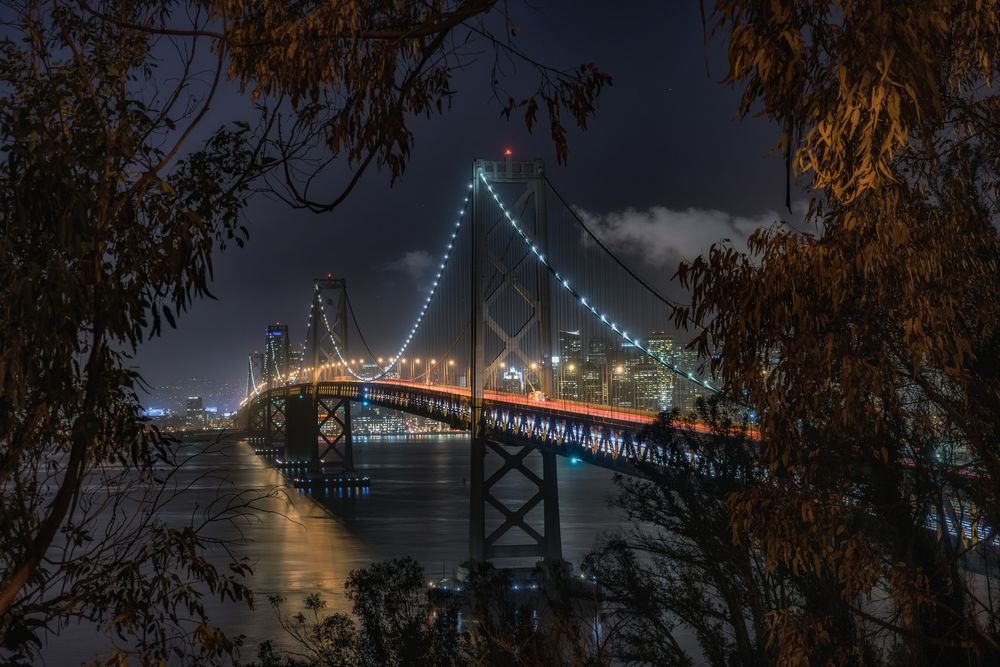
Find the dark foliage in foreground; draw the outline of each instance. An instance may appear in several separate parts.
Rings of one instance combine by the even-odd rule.
[[[421,666],[496,665],[500,666],[587,665],[608,665],[602,645],[588,639],[586,605],[580,605],[579,593],[559,569],[539,573],[548,581],[546,594],[530,596],[513,591],[509,574],[486,565],[470,573],[468,607],[463,615],[456,606],[433,605],[427,600],[422,570],[414,560],[405,559],[376,563],[351,573],[345,585],[353,614],[323,614],[326,603],[316,595],[306,598],[303,611],[290,616],[283,611],[283,598],[271,598],[284,634],[284,641],[266,641],[259,646],[258,661],[246,667]],[[278,649],[278,644],[293,645],[287,650]]]
[[[768,537],[742,528],[734,518],[734,503],[760,486],[773,483],[757,432],[746,422],[733,421],[728,415],[745,413],[746,409],[718,400],[702,402],[693,418],[711,427],[712,437],[682,429],[677,415],[664,415],[649,433],[667,452],[673,462],[669,469],[644,468],[645,479],[618,476],[619,504],[634,522],[633,529],[610,539],[587,559],[586,568],[600,581],[603,618],[612,656],[628,664],[657,665],[709,664],[719,667],[728,665],[819,664],[909,665],[938,654],[942,646],[926,643],[926,638],[896,637],[886,632],[901,612],[880,595],[857,593],[845,602],[845,592],[837,586],[835,574],[818,567],[785,566],[767,560],[764,542]],[[966,558],[954,558],[958,538],[923,527],[919,538],[929,546],[922,558],[948,567],[929,576],[951,572],[956,579],[945,581],[978,597],[978,606],[968,608],[969,617],[953,619],[937,631],[946,632],[954,623],[973,623],[987,629],[984,643],[995,640],[1000,613],[996,550],[983,544],[965,550]],[[892,548],[901,528],[866,510],[863,498],[846,500],[844,508],[859,519],[854,530],[827,537],[830,548],[848,548],[856,542],[874,549]],[[823,627],[822,636],[789,637],[776,631],[775,621],[787,616],[807,618]],[[969,664],[991,664],[989,654],[974,646],[966,646]],[[789,655],[789,642],[808,642],[810,652]],[[984,576],[983,564],[989,562],[993,578]]]

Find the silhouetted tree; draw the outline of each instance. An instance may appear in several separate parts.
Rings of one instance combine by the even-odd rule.
[[[795,606],[819,607],[824,601],[815,594],[813,582],[786,569],[765,567],[758,536],[746,533],[733,534],[728,500],[755,487],[766,474],[753,432],[745,421],[735,421],[727,415],[738,414],[738,407],[715,399],[702,403],[690,417],[710,427],[710,434],[687,430],[677,414],[665,414],[643,436],[656,443],[672,463],[666,467],[641,464],[642,477],[615,477],[621,493],[617,503],[633,522],[632,530],[610,538],[597,552],[589,555],[584,567],[599,581],[603,631],[607,633],[616,657],[627,664],[670,665],[710,664],[715,666],[772,664],[779,650],[768,642],[771,617]],[[836,627],[840,643],[864,644],[848,614]]]
[[[165,526],[150,511],[162,497],[163,471],[177,466],[174,445],[139,417],[141,380],[130,361],[136,349],[209,291],[213,253],[247,239],[240,217],[252,195],[263,190],[312,210],[328,210],[341,201],[370,166],[385,168],[393,180],[400,176],[413,146],[412,118],[446,111],[452,95],[452,72],[470,63],[468,44],[481,40],[496,62],[523,57],[506,28],[507,16],[489,0],[394,2],[348,0],[304,5],[284,2],[27,1],[8,4],[0,49],[0,319],[0,648],[6,656],[31,655],[41,634],[77,617],[97,622],[145,663],[166,659],[184,638],[214,653],[230,649],[232,641],[206,625],[202,594],[245,599],[245,563],[234,557],[231,570],[218,571],[202,556],[206,536],[193,527]],[[542,107],[561,160],[567,156],[561,113],[584,126],[608,77],[592,66],[560,71],[532,62],[529,89],[508,96],[498,72],[492,79],[501,112],[519,111],[530,128]],[[216,129],[203,126],[225,78],[233,80],[255,102],[248,115]],[[351,170],[347,183],[332,189],[324,168],[340,158]],[[321,201],[309,185],[320,182],[334,194]],[[174,622],[181,617],[192,619],[193,635]],[[146,517],[128,528],[119,519]],[[117,513],[111,519],[99,509],[109,506]]]
[[[281,613],[282,597],[271,598],[282,628],[294,647],[279,651],[273,639],[260,644],[258,661],[247,667],[278,667],[362,665],[504,665],[532,667],[609,664],[602,648],[584,638],[588,623],[586,614],[579,605],[580,593],[558,568],[544,575],[548,583],[535,593],[513,587],[510,572],[484,564],[473,570],[465,586],[468,596],[449,600],[456,605],[463,600],[469,606],[462,621],[457,607],[442,607],[428,602],[421,568],[414,560],[407,559],[382,562],[352,572],[344,586],[352,603],[352,617],[344,614],[320,615],[326,603],[314,595],[305,599],[305,610],[291,617]]]
[[[727,394],[757,409],[765,478],[732,496],[733,535],[753,537],[769,571],[784,569],[812,579],[824,604],[783,609],[768,619],[770,640],[783,664],[809,664],[833,650],[836,662],[858,656],[862,647],[838,643],[840,619],[847,613],[876,642],[899,645],[907,664],[995,664],[1000,658],[994,599],[964,564],[987,555],[996,568],[995,528],[1000,520],[1000,279],[996,220],[1000,161],[1000,115],[994,83],[1000,67],[1000,6],[968,0],[920,0],[913,2],[720,0],[712,6],[713,27],[728,39],[729,80],[744,87],[742,112],[760,111],[783,130],[779,145],[809,199],[807,219],[816,226],[808,235],[777,226],[752,234],[745,253],[724,243],[679,270],[679,278],[691,288],[692,306],[677,313],[678,324],[694,321],[706,327],[695,342],[722,379]]]
[[[327,604],[315,593],[305,599],[305,611],[290,617],[281,613],[282,597],[272,597],[271,602],[278,614],[281,627],[295,646],[287,651],[275,651],[273,640],[262,643],[259,651],[260,667],[284,665],[346,666],[350,665],[383,666],[455,665],[466,664],[462,658],[464,638],[458,627],[456,610],[434,611],[426,599],[422,569],[412,558],[377,563],[351,572],[345,584],[346,593],[352,604],[353,617],[343,614],[320,615]]]

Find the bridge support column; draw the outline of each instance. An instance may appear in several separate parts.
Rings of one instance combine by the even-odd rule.
[[[487,561],[485,538],[485,468],[486,446],[485,439],[474,434],[471,443],[470,512],[469,560],[475,564]]]
[[[253,400],[247,407],[247,426],[248,436],[255,440],[261,440],[267,438],[267,407],[268,403],[263,400],[258,398]]]
[[[475,439],[472,444],[472,482],[470,492],[470,561],[481,562],[497,559],[531,559],[554,563],[562,561],[561,538],[555,453],[541,452],[531,447],[509,447],[487,439]],[[534,485],[535,489],[528,499],[516,506],[509,506],[494,490],[498,482],[511,472],[517,472]],[[543,504],[543,516],[541,533],[526,517],[539,503]],[[538,452],[542,460],[542,475],[538,475],[527,465],[526,460],[534,452]],[[487,506],[494,508],[500,515],[499,523],[487,526]],[[500,466],[487,477],[490,452],[501,459]],[[515,541],[505,538],[511,530],[521,534],[521,541]]]
[[[546,561],[551,562],[562,561],[561,536],[556,463],[556,454],[549,452],[541,452],[543,464],[543,476],[542,480],[544,497],[544,557]]]
[[[314,397],[303,393],[289,396],[285,404],[286,426],[285,462],[302,465],[315,469],[319,467],[320,459],[318,449],[320,430],[317,421],[316,403]]]
[[[319,438],[323,444],[323,451],[317,455],[323,464],[334,468],[341,472],[353,472],[353,443],[351,421],[351,401],[346,399],[336,399],[317,396],[316,405],[317,430]]]
[[[265,436],[268,442],[272,442],[279,439],[285,440],[286,434],[286,426],[287,422],[286,415],[286,397],[283,395],[271,395],[267,400],[265,408],[266,412],[265,417]]]

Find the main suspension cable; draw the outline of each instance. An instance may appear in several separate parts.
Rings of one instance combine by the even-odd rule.
[[[691,372],[685,371],[666,359],[657,355],[653,351],[642,345],[640,340],[631,338],[627,331],[618,328],[616,323],[608,320],[608,315],[599,311],[571,286],[568,279],[561,275],[540,251],[537,245],[533,243],[524,230],[519,226],[490,183],[483,172],[479,172],[479,177],[486,186],[509,223],[520,236],[529,249],[563,288],[577,299],[579,303],[604,325],[626,342],[638,349],[655,362],[667,368],[676,374],[716,394],[719,390],[708,383],[698,378]]]

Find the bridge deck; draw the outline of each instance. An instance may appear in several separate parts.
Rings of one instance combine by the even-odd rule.
[[[524,395],[485,391],[484,396],[484,417],[489,438],[503,444],[535,447],[629,473],[636,472],[635,465],[642,463],[667,464],[670,456],[662,447],[644,438],[644,430],[656,421],[657,415],[648,412],[565,400],[536,400]],[[438,420],[460,429],[470,429],[470,392],[469,388],[401,380],[376,380],[363,382],[350,378],[337,378],[322,382],[297,384],[274,388],[251,400],[244,409],[254,409],[272,400],[294,395],[304,395],[361,401]],[[711,433],[706,425],[693,422],[676,422],[676,428],[703,434]]]

